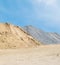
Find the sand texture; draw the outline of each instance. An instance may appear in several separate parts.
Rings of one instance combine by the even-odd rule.
[[[0,65],[60,65],[60,45],[52,45],[48,46],[42,46],[35,48],[22,49],[18,49],[12,50],[13,49],[9,50],[11,49],[7,50],[6,49],[4,50],[0,50]]]
[[[29,35],[19,27],[17,26],[11,25],[13,24],[3,23],[5,24],[0,23],[0,49],[13,49],[11,48],[15,49],[18,48],[22,48],[26,47],[24,48],[31,47],[35,47],[41,44],[41,43],[37,41],[34,39],[32,39],[34,38]]]

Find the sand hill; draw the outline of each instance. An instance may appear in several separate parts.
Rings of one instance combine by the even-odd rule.
[[[27,47],[25,48],[30,47],[34,47],[40,45],[40,43],[34,39],[20,28],[20,27],[12,25],[13,24],[3,23],[5,24],[0,23],[0,49],[4,49],[13,48],[20,48]]]

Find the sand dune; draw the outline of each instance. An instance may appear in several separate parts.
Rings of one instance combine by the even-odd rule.
[[[29,47],[34,47],[40,45],[40,43],[34,39],[32,39],[34,38],[29,35],[19,27],[17,26],[11,25],[13,24],[3,23],[5,24],[1,23],[0,24],[0,49],[6,49],[11,48],[9,49],[14,48],[22,48],[26,47],[24,48]]]

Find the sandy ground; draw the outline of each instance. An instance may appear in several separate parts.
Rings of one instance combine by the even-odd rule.
[[[0,65],[60,65],[60,45],[52,45],[48,46],[49,45],[45,46],[41,46],[37,48],[33,48],[29,49],[31,48],[27,49],[29,48],[25,49],[9,49],[5,50],[7,49],[0,50]]]

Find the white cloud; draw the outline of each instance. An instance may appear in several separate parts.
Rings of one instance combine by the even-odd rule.
[[[56,4],[56,0],[42,0],[48,5],[55,5]]]
[[[60,26],[60,5],[58,5],[58,1],[60,0],[32,0],[34,1],[31,0],[31,1],[33,5],[33,9],[37,19],[41,19],[45,21],[44,22],[43,24],[45,24],[45,26],[50,27],[54,27],[59,28]],[[59,3],[60,3],[60,2],[59,1]],[[40,20],[40,21],[41,21],[42,20]]]
[[[32,5],[33,3],[33,8],[34,12],[38,18],[42,16],[42,17],[47,16],[51,16],[55,17],[56,16],[60,16],[60,12],[59,14],[60,10],[60,7],[58,5],[58,0],[31,0]]]
[[[56,5],[57,1],[58,0],[33,0],[32,2],[36,4],[44,3],[46,5]]]

